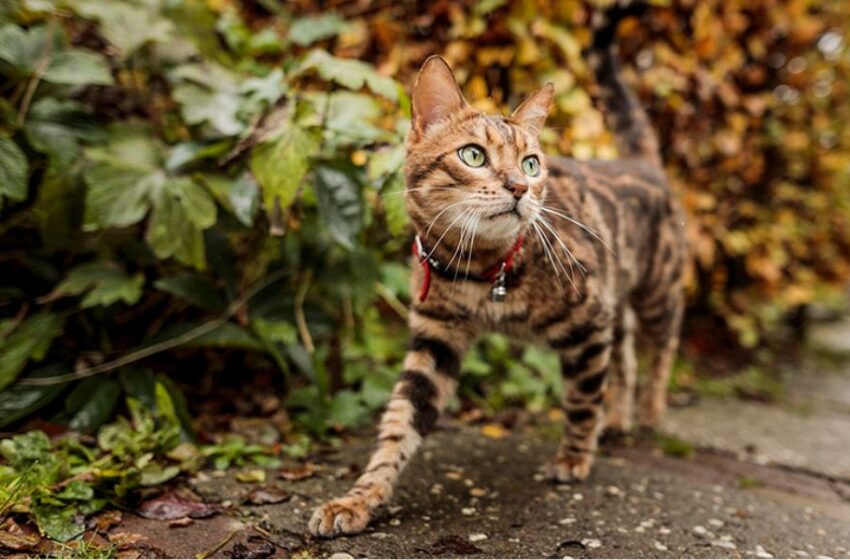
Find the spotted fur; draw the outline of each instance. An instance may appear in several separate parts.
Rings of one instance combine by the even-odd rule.
[[[667,383],[676,349],[683,307],[682,278],[685,254],[683,215],[667,184],[660,162],[657,140],[639,103],[619,75],[615,44],[615,26],[628,10],[617,5],[595,19],[595,36],[588,60],[596,72],[600,100],[617,138],[622,160],[590,162],[542,155],[537,137],[554,95],[551,85],[541,87],[509,117],[477,113],[465,102],[444,60],[434,57],[425,63],[413,92],[413,124],[408,139],[406,168],[408,213],[430,256],[443,265],[435,269],[427,299],[412,302],[409,322],[411,342],[402,373],[380,425],[377,448],[360,478],[346,496],[317,508],[309,525],[315,535],[328,536],[363,531],[376,509],[390,500],[395,482],[455,390],[461,357],[480,334],[496,330],[513,338],[547,346],[560,354],[566,424],[563,440],[548,472],[560,482],[587,478],[602,427],[625,431],[631,427],[636,379],[635,336],[639,333],[652,360],[636,413],[642,426],[655,426],[665,411]],[[491,281],[484,272],[499,264],[521,234],[526,239],[505,279],[507,295],[503,302],[490,298]],[[458,149],[472,143],[486,150],[487,165],[474,169],[461,160]],[[523,174],[522,159],[538,155],[541,169],[538,176]],[[421,267],[413,266],[412,293],[417,293],[424,279]]]

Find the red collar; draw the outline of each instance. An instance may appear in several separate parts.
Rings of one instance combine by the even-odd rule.
[[[522,248],[524,241],[524,235],[520,234],[513,246],[504,258],[500,262],[485,270],[480,277],[492,283],[491,292],[491,300],[496,301],[502,301],[506,294],[505,278],[508,272],[513,268],[515,257]],[[426,251],[419,235],[416,235],[412,248],[412,252],[419,262],[423,270],[423,283],[418,297],[420,302],[426,301],[430,288],[432,268],[446,273],[448,268],[444,266]]]

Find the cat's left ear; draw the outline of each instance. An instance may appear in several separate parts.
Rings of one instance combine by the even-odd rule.
[[[545,83],[537,88],[531,95],[516,108],[512,115],[512,117],[533,131],[538,132],[542,129],[547,117],[554,98],[554,87],[552,83]]]

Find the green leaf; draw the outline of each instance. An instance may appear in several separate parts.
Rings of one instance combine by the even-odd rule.
[[[66,542],[81,535],[85,531],[84,518],[73,506],[36,505],[32,508],[32,512],[39,527],[50,539],[61,542]]]
[[[0,341],[0,391],[16,379],[28,361],[41,361],[45,356],[53,340],[62,333],[63,321],[59,315],[47,313],[40,313],[26,319]],[[6,332],[10,326],[11,320],[0,321],[0,333]]]
[[[11,438],[0,440],[0,455],[10,463],[13,467],[28,468],[32,463],[39,462],[47,462],[51,457],[51,444],[50,440],[44,432],[36,430],[17,435]]]
[[[236,217],[239,222],[248,227],[252,226],[259,202],[260,190],[254,178],[248,173],[244,173],[234,180],[220,175],[207,174],[205,178],[206,184],[218,202],[226,209]]]
[[[350,249],[354,247],[357,235],[363,227],[363,213],[361,171],[347,160],[321,162],[314,171],[316,177],[315,186],[319,210],[326,227],[337,242]]]
[[[329,419],[331,423],[341,425],[346,427],[355,426],[362,422],[368,415],[368,410],[357,394],[349,390],[342,390],[335,394],[330,406],[329,413]]]
[[[77,266],[71,270],[66,278],[55,288],[53,293],[58,296],[87,294],[81,304],[82,309],[100,305],[105,306],[121,301],[129,305],[133,305],[141,298],[144,281],[144,277],[140,272],[131,277],[112,263],[103,261],[98,261]]]
[[[69,0],[67,4],[79,14],[87,18],[96,20],[100,22],[99,31],[108,41],[118,49],[125,58],[142,46],[150,42],[166,42],[172,37],[174,27],[172,23],[154,11],[156,3],[137,5],[117,1],[105,2],[101,0]]]
[[[0,391],[0,428],[7,426],[28,415],[39,410],[51,402],[65,390],[67,383],[60,383],[48,385],[24,385],[16,383]],[[29,379],[43,377],[49,377],[65,373],[68,369],[59,363],[36,370],[20,379]]]
[[[254,330],[262,339],[272,343],[279,343],[285,345],[291,345],[297,342],[296,328],[290,322],[275,320],[270,320],[259,317],[252,320],[252,326]]]
[[[224,136],[233,136],[241,133],[245,127],[238,117],[240,102],[239,96],[231,92],[211,90],[192,83],[184,83],[176,86],[173,91],[174,98],[181,105],[181,112],[186,123],[190,125],[198,125],[207,122],[215,131]]]
[[[384,210],[387,225],[389,232],[395,236],[402,234],[405,230],[409,222],[403,194],[405,183],[403,175],[400,171],[390,176],[385,183],[382,193],[381,203]]]
[[[293,21],[288,33],[288,37],[290,41],[301,46],[307,46],[315,42],[332,37],[345,32],[351,27],[342,17],[335,13],[325,13],[320,15],[298,18]]]
[[[226,306],[224,299],[212,283],[206,276],[194,272],[182,271],[173,276],[161,278],[155,282],[154,286],[158,289],[184,299],[193,305],[201,309],[216,313],[222,312]]]
[[[88,501],[94,499],[94,491],[92,487],[84,482],[79,480],[73,480],[67,484],[63,490],[56,495],[57,498],[64,500],[71,500]]]
[[[146,240],[159,259],[173,257],[182,262],[193,266],[198,269],[204,269],[206,262],[202,230],[212,226],[216,220],[216,209],[214,201],[207,191],[189,179],[183,178],[168,179],[159,192],[154,193],[153,208],[146,235]]]
[[[92,433],[110,418],[118,404],[122,391],[119,383],[114,377],[94,377],[85,380],[76,387],[65,400],[66,419],[64,423],[72,430],[84,433]]]
[[[28,164],[25,155],[15,142],[10,138],[0,136],[0,195],[18,201],[25,200],[27,193]]]
[[[254,335],[242,327],[233,323],[225,323],[215,329],[185,344],[184,346],[191,347],[202,347],[235,348],[256,351],[262,351],[266,348]]]
[[[333,132],[331,140],[338,144],[368,144],[380,141],[388,142],[398,140],[394,135],[375,125],[375,122],[383,115],[380,106],[375,97],[369,95],[345,91],[340,91],[327,94],[316,100],[316,107],[328,106],[328,113],[326,121],[326,130]]]
[[[143,219],[151,207],[151,194],[161,191],[166,180],[165,174],[157,171],[152,172],[106,164],[94,166],[84,174],[88,187],[86,192],[84,230],[93,231],[110,227],[126,227],[137,223]]]
[[[309,158],[315,155],[320,146],[318,134],[291,123],[278,138],[259,145],[252,152],[251,169],[261,188],[267,212],[274,215],[276,207],[282,210],[288,208],[293,202],[299,186],[309,167]]]
[[[58,84],[71,85],[110,85],[114,83],[109,66],[105,58],[98,53],[84,49],[75,48],[57,53],[52,57],[48,66],[42,77],[46,81]]]
[[[391,78],[382,76],[370,65],[358,60],[343,59],[335,57],[320,49],[315,49],[308,54],[299,68],[299,73],[309,69],[315,69],[324,80],[333,82],[355,91],[367,87],[375,93],[392,101],[397,101],[399,97],[399,85]]]
[[[27,140],[34,149],[49,156],[55,167],[69,167],[79,158],[81,151],[80,140],[91,141],[101,139],[103,135],[92,120],[91,115],[85,112],[77,102],[58,100],[52,97],[45,97],[34,103],[28,114],[24,129]]]
[[[27,76],[33,72],[44,53],[47,42],[47,34],[44,26],[36,26],[25,31],[16,25],[9,24],[0,28],[0,59],[15,69],[20,76]]]

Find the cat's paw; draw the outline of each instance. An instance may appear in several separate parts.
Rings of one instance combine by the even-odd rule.
[[[315,510],[309,522],[309,530],[313,535],[321,537],[333,537],[345,534],[354,534],[362,532],[366,527],[371,519],[371,511],[364,499],[359,497],[343,497],[323,504]]]
[[[593,454],[588,454],[580,456],[556,457],[546,468],[548,478],[557,482],[569,482],[585,480],[590,474],[594,458]]]

